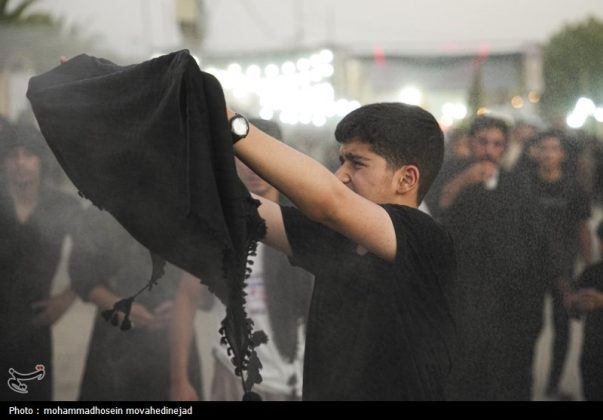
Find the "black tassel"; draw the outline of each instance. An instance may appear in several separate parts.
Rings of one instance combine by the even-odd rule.
[[[259,394],[256,393],[251,391],[247,391],[249,392],[245,392],[243,396],[242,401],[262,401],[262,399]]]

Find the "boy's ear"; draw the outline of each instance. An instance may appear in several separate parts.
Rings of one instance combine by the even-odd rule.
[[[420,177],[420,173],[418,167],[414,165],[406,165],[397,170],[397,176],[398,180],[397,187],[397,194],[407,194],[413,190],[418,190],[419,183]]]

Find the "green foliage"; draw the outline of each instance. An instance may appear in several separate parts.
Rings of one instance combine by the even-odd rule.
[[[16,6],[9,11],[9,0],[0,0],[0,25],[14,24],[31,24],[54,25],[58,23],[47,14],[41,13],[34,13],[26,14],[28,10],[34,3],[38,2],[38,0],[23,0]]]
[[[545,90],[542,99],[542,111],[548,118],[567,114],[573,107],[580,96],[590,97],[597,104],[603,104],[603,22],[591,17],[587,21],[573,25],[568,25],[550,39],[543,52],[543,67]]]
[[[95,39],[83,35],[77,26],[66,28],[62,19],[46,13],[36,13],[31,11],[31,7],[40,0],[0,0],[0,72],[7,69],[29,68],[35,71],[44,71],[58,64],[59,57],[63,55],[71,57],[81,53],[95,54]],[[109,54],[103,55],[111,58]]]

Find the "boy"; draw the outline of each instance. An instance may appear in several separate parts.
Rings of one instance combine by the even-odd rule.
[[[268,223],[265,243],[286,253],[293,263],[315,274],[315,284],[307,330],[303,396],[307,400],[443,400],[443,381],[448,372],[454,335],[449,296],[455,273],[455,262],[452,241],[448,233],[428,216],[416,209],[438,173],[443,157],[443,135],[434,117],[419,107],[394,103],[382,103],[364,106],[352,112],[338,124],[335,135],[339,143],[341,166],[334,175],[317,162],[252,127],[247,134],[233,136],[235,155],[255,172],[289,198],[300,210],[284,207],[260,197],[259,213]],[[230,113],[233,130],[242,117]]]

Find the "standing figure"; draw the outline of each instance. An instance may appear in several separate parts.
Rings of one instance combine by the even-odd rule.
[[[554,337],[549,377],[545,393],[548,398],[559,400],[570,399],[571,396],[561,391],[559,385],[567,355],[570,337],[570,319],[565,303],[565,296],[569,291],[577,256],[580,255],[585,264],[590,264],[592,259],[591,236],[588,221],[591,215],[590,201],[589,197],[565,166],[568,156],[568,146],[563,132],[555,130],[542,132],[538,135],[535,143],[538,150],[537,167],[532,176],[534,194],[537,200],[538,207],[545,219],[545,232],[551,248],[559,249],[547,258],[561,271],[553,274],[548,287],[548,291],[552,297],[553,312]]]
[[[442,188],[438,201],[442,210],[442,220],[453,236],[458,260],[458,278],[455,302],[459,336],[459,349],[448,389],[448,397],[455,400],[529,400],[531,396],[533,351],[542,323],[542,314],[546,281],[550,279],[547,255],[548,244],[543,233],[543,222],[528,185],[501,168],[500,163],[508,142],[508,129],[505,121],[490,117],[478,117],[470,128],[472,159],[459,169]]]
[[[58,295],[51,296],[52,283],[60,261],[63,244],[80,209],[77,199],[54,188],[46,182],[49,155],[40,133],[33,126],[20,126],[15,129],[5,125],[0,132],[0,158],[3,173],[0,179],[0,281],[1,285],[0,302],[0,347],[3,351],[0,360],[0,400],[32,400],[48,401],[52,399],[52,388],[53,380],[51,327],[73,303],[76,295],[68,288]],[[8,387],[7,382],[10,377],[44,370],[43,378],[20,383],[21,387]]]
[[[84,301],[95,303],[98,308],[89,345],[80,391],[79,399],[85,401],[103,400],[110,401],[160,401],[169,399],[169,361],[168,326],[173,308],[172,300],[181,270],[167,263],[164,274],[153,288],[140,294],[132,305],[130,316],[134,327],[130,330],[122,331],[101,317],[101,311],[112,308],[115,302],[124,297],[131,296],[145,285],[150,277],[152,265],[149,251],[132,238],[127,231],[108,214],[90,206],[79,222],[74,237],[73,251],[69,270],[73,288]],[[200,391],[201,385],[198,351],[193,347],[189,361],[191,382],[196,390]]]

